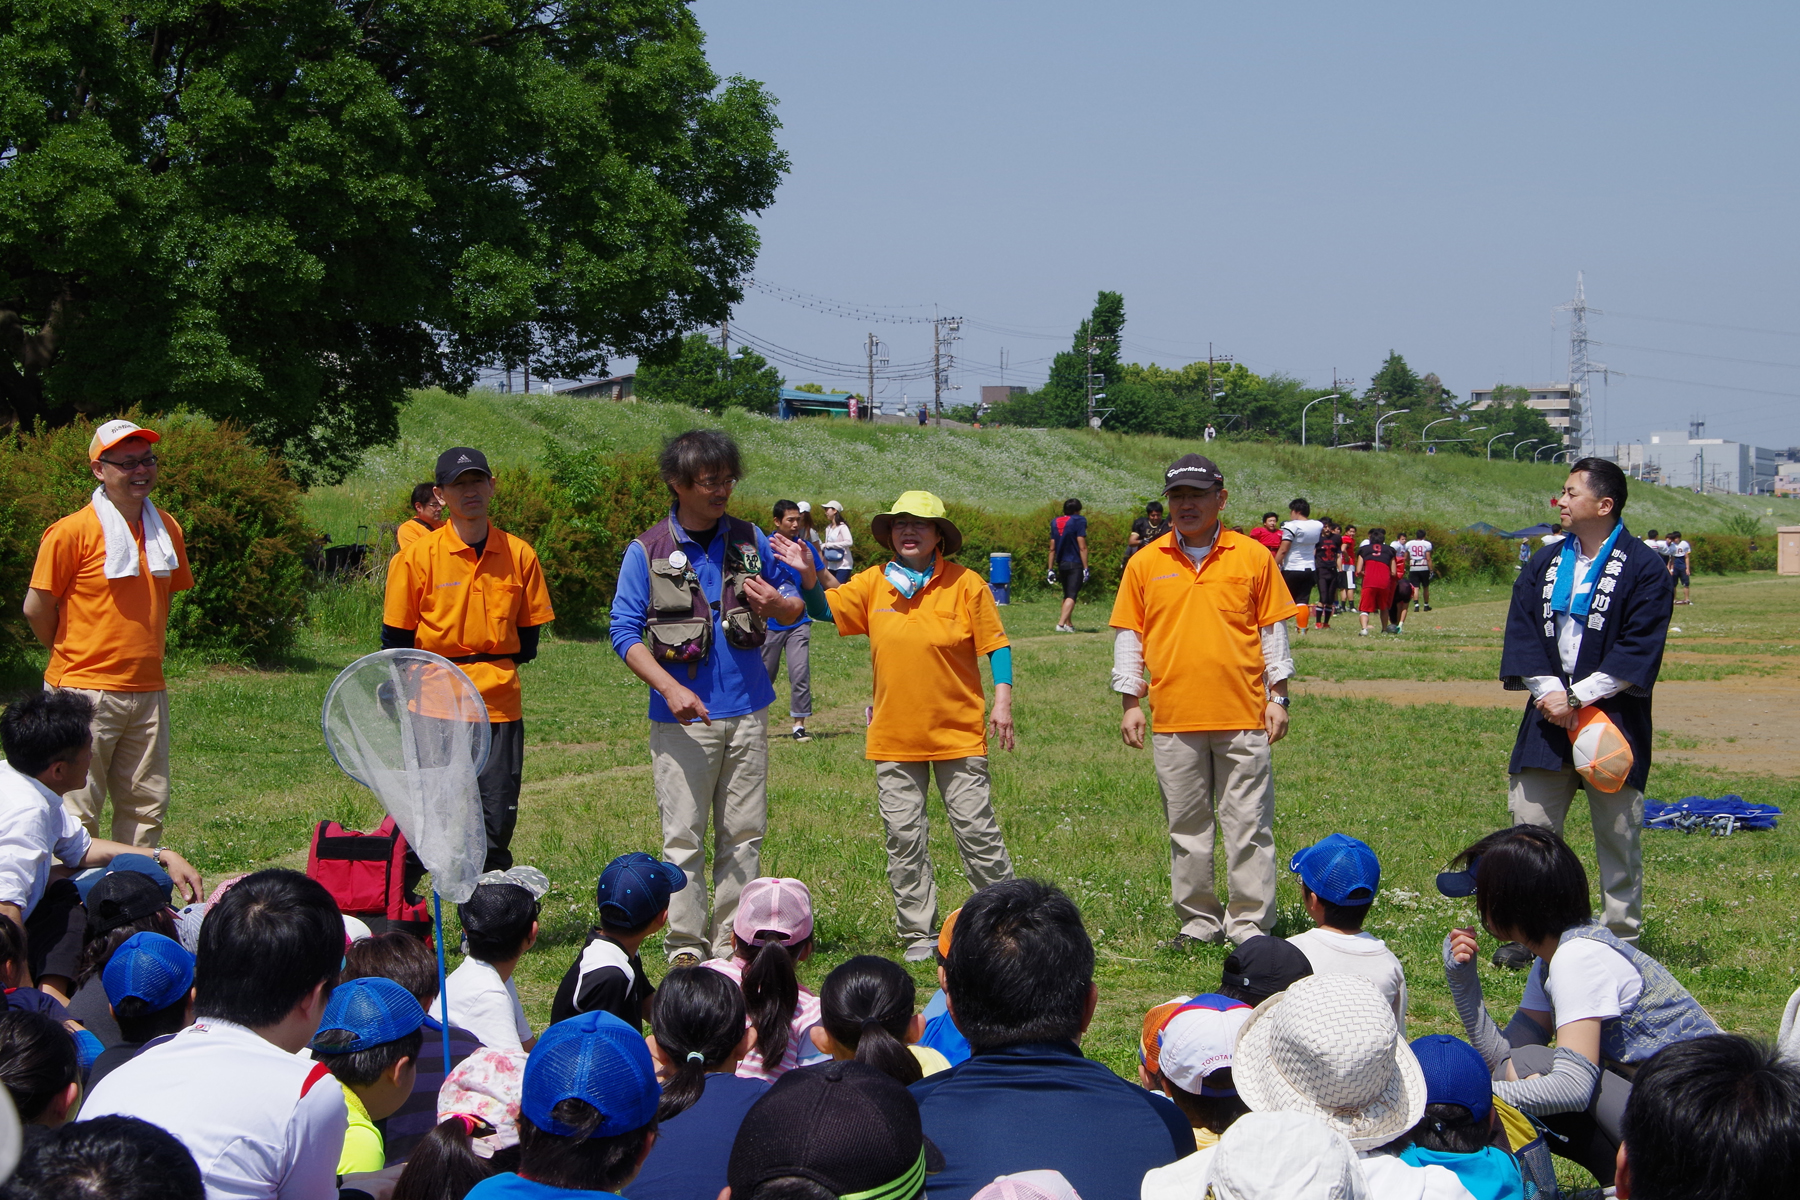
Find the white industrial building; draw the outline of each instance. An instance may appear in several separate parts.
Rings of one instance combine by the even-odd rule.
[[[1766,494],[1774,493],[1778,466],[1776,450],[1728,440],[1696,436],[1704,431],[1704,422],[1699,422],[1689,431],[1653,431],[1648,441],[1607,447],[1612,452],[1602,455],[1615,461],[1632,476],[1701,493]]]

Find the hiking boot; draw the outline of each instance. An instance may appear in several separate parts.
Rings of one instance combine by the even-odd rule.
[[[701,966],[702,958],[697,952],[690,950],[683,950],[670,957],[667,964],[672,968],[691,967]]]
[[[1179,933],[1172,938],[1158,944],[1160,948],[1184,953],[1207,944],[1209,940],[1184,933]]]
[[[1533,953],[1520,943],[1508,941],[1499,945],[1492,956],[1492,961],[1494,965],[1511,970],[1523,970],[1530,967],[1535,957]]]
[[[937,950],[936,940],[918,942],[908,947],[904,953],[905,961],[914,963],[931,961],[935,958]]]
[[[792,740],[799,743],[805,743],[813,740],[812,735],[806,730],[804,726],[795,726],[791,734]]]

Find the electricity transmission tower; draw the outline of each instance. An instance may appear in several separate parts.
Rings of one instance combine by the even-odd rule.
[[[960,390],[960,385],[949,382],[949,376],[955,361],[950,348],[960,337],[961,317],[941,317],[933,320],[934,423],[941,427],[942,411],[942,394],[946,391]]]
[[[1583,273],[1578,271],[1576,292],[1572,301],[1558,307],[1559,311],[1567,311],[1571,314],[1569,383],[1570,387],[1569,424],[1566,436],[1577,457],[1585,457],[1595,449],[1590,414],[1590,380],[1595,374],[1607,379],[1607,366],[1590,361],[1586,317],[1590,310],[1585,301]]]

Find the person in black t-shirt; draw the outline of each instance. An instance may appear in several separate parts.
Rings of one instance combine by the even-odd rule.
[[[1163,506],[1160,501],[1152,501],[1146,506],[1145,515],[1138,518],[1131,525],[1126,554],[1126,560],[1140,548],[1169,532],[1170,525],[1164,514]]]
[[[552,1024],[589,1011],[607,1011],[641,1031],[649,1016],[654,993],[638,953],[643,942],[667,924],[670,894],[684,889],[688,881],[681,869],[639,851],[615,858],[602,873],[596,890],[600,925],[592,929],[580,955],[565,974],[552,1003]]]

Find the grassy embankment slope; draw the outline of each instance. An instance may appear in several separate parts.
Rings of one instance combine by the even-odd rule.
[[[350,538],[358,524],[378,522],[417,481],[428,479],[437,452],[453,443],[481,447],[497,467],[535,463],[547,439],[594,450],[653,450],[668,433],[703,425],[722,426],[737,438],[749,459],[742,491],[756,498],[838,499],[860,514],[884,509],[905,488],[925,488],[949,499],[1016,514],[1068,496],[1080,496],[1091,510],[1132,510],[1159,492],[1163,467],[1196,444],[1167,439],[1065,430],[959,430],[812,420],[784,422],[737,412],[714,418],[680,406],[612,403],[478,392],[464,398],[426,391],[403,412],[400,442],[370,453],[363,467],[341,486],[317,489],[307,499],[309,515],[338,541]],[[1459,456],[1377,455],[1310,447],[1218,442],[1211,452],[1227,474],[1234,520],[1246,524],[1300,494],[1311,498],[1316,510],[1363,524],[1419,518],[1459,527],[1483,520],[1510,530],[1546,519],[1546,501],[1566,475],[1562,467],[1464,458]],[[1718,532],[1728,513],[1749,512],[1774,524],[1800,522],[1800,500],[1699,496],[1675,489],[1647,487],[1635,490],[1630,508],[1632,527]]]

